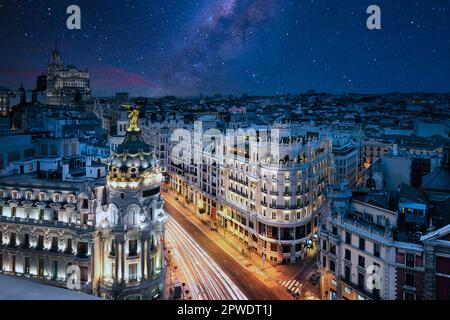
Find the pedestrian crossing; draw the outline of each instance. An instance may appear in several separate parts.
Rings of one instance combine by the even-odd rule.
[[[295,294],[300,293],[303,286],[298,280],[293,279],[291,280],[279,281],[279,284],[286,288],[289,291],[293,294]]]

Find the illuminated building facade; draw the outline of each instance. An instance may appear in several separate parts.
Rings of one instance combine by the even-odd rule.
[[[80,70],[73,66],[64,66],[63,62],[61,58],[61,54],[55,44],[55,48],[52,53],[48,69],[46,88],[46,92],[48,99],[48,103],[51,105],[61,105],[74,103],[78,99],[81,101],[85,101],[89,99],[91,95],[90,84],[90,76],[88,70]]]
[[[171,187],[195,205],[214,222],[224,227],[247,246],[249,250],[256,252],[268,261],[276,263],[295,263],[306,257],[308,249],[312,245],[317,224],[317,217],[324,202],[324,191],[327,185],[331,183],[333,170],[331,139],[299,126],[293,126],[288,129],[275,127],[257,131],[252,128],[237,134],[242,143],[235,143],[236,136],[226,134],[224,146],[215,148],[226,150],[221,154],[212,154],[203,148],[211,139],[206,132],[202,148],[194,142],[191,146],[185,143],[184,148],[192,147],[194,155],[201,161],[187,163],[175,158],[177,153],[173,151],[169,167]]]
[[[67,167],[59,157],[55,157],[55,166],[46,173],[43,158],[36,158],[40,165],[26,168],[27,172],[17,171],[0,179],[0,273],[36,279],[51,285],[67,287],[69,266],[79,266],[80,290],[112,299],[155,299],[164,297],[165,266],[163,246],[164,240],[164,225],[167,218],[162,208],[163,204],[160,194],[160,177],[158,161],[150,147],[142,140],[140,129],[136,126],[137,111],[130,111],[130,123],[124,141],[111,156],[107,178],[89,178],[89,176],[68,180]],[[52,174],[59,170],[63,172],[63,179],[52,178]]]

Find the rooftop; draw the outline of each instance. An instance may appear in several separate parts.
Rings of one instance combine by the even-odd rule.
[[[98,297],[67,289],[50,286],[35,282],[29,279],[21,279],[16,277],[4,275],[0,275],[0,300],[103,300]]]

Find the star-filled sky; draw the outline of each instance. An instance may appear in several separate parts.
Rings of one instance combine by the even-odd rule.
[[[450,1],[445,0],[156,0],[0,0],[0,85],[16,89],[23,83],[28,90],[34,87],[36,76],[45,71],[56,38],[65,63],[90,70],[93,95],[110,95],[117,91],[127,91],[136,96],[189,95],[222,93],[238,95],[244,93],[255,95],[297,93],[310,89],[331,92],[357,92],[368,93],[400,91],[404,92],[419,91],[448,92],[450,87]],[[66,8],[73,3],[81,8],[81,30],[67,30],[66,25]],[[367,7],[373,4],[381,6],[382,30],[367,30]]]

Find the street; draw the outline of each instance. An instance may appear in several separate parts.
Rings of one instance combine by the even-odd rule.
[[[220,236],[217,235],[217,239],[212,239],[201,230],[198,226],[193,223],[184,215],[169,201],[165,201],[164,206],[171,219],[184,229],[191,238],[181,237],[171,239],[178,241],[177,248],[182,243],[184,247],[186,242],[191,239],[214,260],[219,269],[223,271],[248,299],[253,300],[263,300],[292,299],[292,296],[281,286],[273,280],[267,277],[259,272],[251,271],[228,252],[227,252],[214,240],[220,240]],[[219,284],[215,284],[214,291],[221,287],[221,294],[225,296],[231,294]],[[172,238],[175,232],[174,223],[168,228],[173,228],[171,232]],[[191,265],[188,269],[188,273],[194,270]],[[182,254],[179,250],[177,254]],[[200,261],[198,265],[202,266]],[[189,254],[187,252],[182,255]]]
[[[246,300],[247,298],[233,282],[210,257],[179,224],[171,216],[167,224],[166,235],[166,240],[171,246],[172,255],[177,266],[181,269],[184,276],[192,298],[196,300]]]

